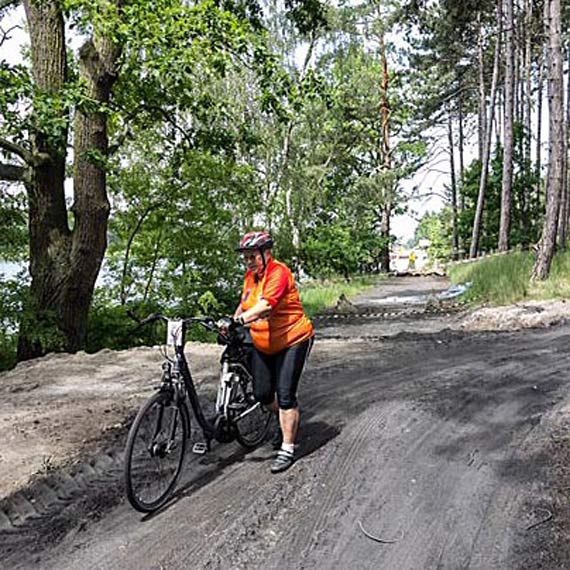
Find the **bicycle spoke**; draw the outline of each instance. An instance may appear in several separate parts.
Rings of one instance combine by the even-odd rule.
[[[238,434],[237,439],[244,447],[251,448],[257,446],[265,440],[269,428],[269,424],[271,417],[271,413],[255,399],[251,382],[245,382],[240,386],[241,392],[240,404],[243,404],[244,410],[238,415],[234,419]]]
[[[170,402],[167,396],[159,396],[152,399],[136,420],[128,446],[128,465],[126,473],[129,498],[139,510],[152,510],[152,506],[168,497],[179,474],[185,448],[185,437],[186,431],[183,425],[184,419],[180,413],[178,407]]]

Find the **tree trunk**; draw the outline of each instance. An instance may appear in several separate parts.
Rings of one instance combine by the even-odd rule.
[[[30,202],[30,272],[32,279],[30,294],[19,335],[18,358],[22,360],[56,350],[77,351],[84,346],[88,312],[95,283],[105,252],[109,204],[106,193],[105,161],[108,153],[107,118],[104,112],[77,109],[75,115],[74,144],[74,178],[73,231],[68,228],[63,182],[65,163],[64,150],[58,152],[46,145],[46,137],[40,133],[34,136],[38,149],[49,153],[52,158],[49,164],[35,169],[29,188]],[[32,69],[37,87],[55,92],[63,87],[66,75],[66,64],[63,17],[56,1],[37,2],[26,0],[25,4],[32,43]],[[79,71],[91,99],[102,104],[108,104],[112,86],[116,79],[116,61],[120,51],[109,39],[96,37],[80,49]]]
[[[483,31],[483,26],[481,22],[481,15],[480,12],[478,16],[479,24],[478,49],[479,77],[479,102],[478,125],[478,153],[479,161],[483,163],[486,133],[487,132],[486,93],[484,78],[484,73],[485,69],[484,60]]]
[[[494,116],[493,122],[495,127],[493,128],[495,135],[495,146],[497,147],[501,144],[502,136],[503,118],[502,118],[504,106],[503,104],[504,96],[503,98],[504,89],[502,85],[498,85],[497,89],[496,104]]]
[[[562,184],[565,139],[563,104],[563,82],[561,36],[561,11],[560,0],[548,0],[548,17],[547,21],[548,33],[548,87],[549,109],[549,133],[550,137],[549,160],[547,182],[547,201],[546,214],[540,247],[532,274],[533,279],[543,280],[548,277],[555,249]]]
[[[566,245],[568,234],[568,229],[570,221],[570,151],[570,71],[567,76],[566,105],[565,140],[566,146],[564,156],[564,176],[563,181],[565,192],[566,201],[565,234],[564,245]],[[570,46],[567,50],[567,60],[570,67]]]
[[[562,186],[561,203],[560,207],[558,231],[558,242],[561,249],[565,250],[567,246],[567,240],[570,205],[570,194],[568,186],[568,162],[569,158],[568,154],[569,148],[570,110],[570,74],[568,74],[566,86],[566,110],[564,128],[565,151],[563,155]],[[570,50],[566,50],[567,60],[570,63]]]
[[[381,31],[379,39],[380,53],[382,72],[381,95],[380,101],[381,127],[380,154],[383,162],[382,169],[386,172],[391,171],[391,156],[389,126],[390,112],[388,93],[389,81],[388,64],[383,30]],[[383,238],[380,254],[381,268],[383,272],[390,272],[390,249],[391,241],[390,234],[392,202],[392,194],[393,188],[386,188],[384,204],[382,206],[382,214],[380,231]],[[391,177],[387,177],[389,181]]]
[[[457,188],[455,170],[454,149],[452,116],[451,109],[448,109],[448,138],[450,162],[451,203],[452,211],[452,256],[454,260],[458,258],[459,252],[458,226],[457,213],[458,215],[457,198]]]
[[[31,141],[33,152],[49,155],[49,159],[41,165],[30,165],[30,180],[25,184],[28,195],[29,239],[29,268],[31,279],[29,296],[25,304],[19,331],[17,355],[20,361],[44,354],[47,349],[66,348],[67,340],[61,321],[62,308],[60,295],[69,271],[68,259],[71,245],[64,191],[65,167],[65,152],[67,144],[67,128],[58,141],[51,140],[42,132],[31,132]],[[37,2],[26,0],[24,4],[30,33],[32,73],[36,86],[43,91],[57,96],[63,88],[67,77],[64,24],[63,16],[56,2]],[[66,112],[63,121],[68,121]]]
[[[74,140],[74,203],[72,209],[75,218],[70,262],[74,270],[69,280],[65,298],[66,313],[65,322],[76,341],[74,349],[79,349],[84,344],[88,312],[95,284],[103,259],[107,244],[107,225],[110,209],[106,191],[106,162],[108,151],[107,114],[102,111],[85,112],[77,109],[75,117]],[[121,50],[110,38],[94,36],[93,41],[87,41],[80,50],[79,73],[88,86],[89,96],[100,104],[108,104],[112,88],[117,78],[117,61]]]
[[[483,154],[482,158],[480,182],[471,242],[469,258],[474,258],[477,256],[483,211],[486,186],[487,182],[492,134],[492,128],[499,69],[501,34],[502,30],[501,19],[501,10],[499,4],[498,9],[499,31],[496,42],[494,60],[492,83],[491,89],[490,114],[488,121],[486,119],[487,129],[485,136]]]
[[[501,204],[500,223],[498,249],[503,252],[509,250],[509,237],[511,217],[512,197],[513,165],[514,138],[513,131],[515,86],[514,75],[515,60],[513,0],[504,0],[506,17],[506,38],[505,53],[506,59],[505,82],[504,139]]]
[[[536,145],[536,161],[535,165],[537,180],[535,194],[535,205],[537,213],[541,211],[541,192],[542,184],[541,175],[542,167],[541,162],[542,158],[541,154],[542,138],[542,120],[543,98],[544,65],[544,57],[542,53],[538,63],[538,69],[537,104],[537,116]]]
[[[463,179],[465,169],[464,164],[465,143],[464,130],[464,124],[463,101],[463,94],[460,92],[458,100],[458,134],[459,138],[458,142],[459,158],[459,177],[460,183]],[[463,193],[460,197],[460,208],[463,212],[465,206],[464,202],[464,198]]]
[[[525,11],[525,31],[524,66],[525,88],[525,95],[523,113],[524,135],[523,157],[524,171],[523,173],[525,180],[529,180],[532,172],[531,143],[531,129],[532,95],[531,58],[532,54],[531,43],[532,2],[533,0],[526,0]],[[529,242],[531,227],[530,220],[531,188],[529,183],[525,183],[522,190],[521,217],[522,242],[523,247],[527,247]]]

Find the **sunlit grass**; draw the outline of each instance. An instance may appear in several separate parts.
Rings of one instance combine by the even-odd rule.
[[[538,299],[547,299],[570,298],[570,252],[566,252],[558,253],[554,258],[549,277],[548,279],[542,282],[537,281],[533,282],[530,289],[532,297]]]
[[[329,307],[334,306],[342,294],[349,298],[371,287],[383,277],[374,276],[376,277],[355,277],[349,282],[340,278],[338,279],[322,280],[304,283],[299,287],[301,300],[308,316],[311,317]]]
[[[539,300],[553,299],[570,297],[570,252],[558,253],[554,258],[549,278],[544,281],[531,281],[530,277],[535,258],[534,254],[527,252],[518,252],[484,259],[479,261],[455,266],[448,272],[453,284],[471,282],[472,286],[463,297],[465,301],[476,304],[504,305],[532,299]]]

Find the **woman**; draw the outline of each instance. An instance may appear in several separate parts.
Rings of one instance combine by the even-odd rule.
[[[266,232],[249,232],[243,237],[237,250],[242,253],[247,266],[240,303],[234,314],[234,319],[237,325],[249,325],[254,347],[252,362],[255,394],[258,400],[278,416],[282,438],[280,448],[271,467],[273,474],[284,471],[292,465],[295,459],[295,444],[300,418],[299,408],[296,396],[299,380],[313,342],[314,334],[312,323],[305,315],[292,273],[286,265],[272,258],[273,239]]]

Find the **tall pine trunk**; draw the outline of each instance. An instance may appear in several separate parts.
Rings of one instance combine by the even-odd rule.
[[[541,52],[538,63],[537,94],[537,113],[536,142],[535,169],[537,180],[536,179],[535,198],[535,207],[537,212],[540,212],[542,207],[542,178],[541,180],[542,172],[542,118],[543,102],[544,80],[544,54]]]
[[[381,126],[380,155],[382,162],[382,169],[386,172],[391,171],[391,157],[389,124],[390,112],[388,95],[389,83],[389,78],[387,56],[383,29],[379,37],[380,55],[382,72],[380,106]],[[393,188],[389,187],[384,189],[384,204],[382,204],[382,214],[380,222],[380,231],[383,239],[380,254],[381,271],[390,272],[390,250],[391,240],[390,236],[391,226],[392,196]],[[386,177],[388,181],[391,177]]]
[[[486,99],[485,76],[484,48],[483,41],[483,25],[481,22],[481,13],[479,13],[478,18],[479,27],[478,44],[478,76],[479,98],[478,123],[478,156],[481,163],[483,162],[486,133],[487,129]]]
[[[564,125],[565,150],[564,155],[562,181],[562,191],[559,218],[558,233],[558,242],[561,249],[566,249],[567,245],[570,204],[570,194],[568,186],[568,160],[569,138],[570,112],[570,72],[567,77],[566,90],[566,109]],[[566,50],[567,62],[570,62],[570,50]]]
[[[504,140],[501,204],[500,224],[498,246],[499,251],[507,251],[509,247],[509,235],[511,219],[514,141],[513,128],[515,89],[515,58],[513,0],[504,0],[506,21],[505,20],[506,30],[505,53],[506,62],[505,81]]]
[[[464,164],[465,160],[465,146],[464,123],[463,100],[463,94],[460,92],[458,99],[458,140],[459,162],[459,181],[462,181],[463,179],[465,168]],[[464,208],[464,199],[461,195],[460,202],[460,207],[462,211]]]
[[[532,5],[532,0],[526,0],[525,5],[525,12],[524,23],[525,33],[524,56],[524,87],[525,93],[523,111],[524,137],[523,152],[523,158],[524,170],[523,175],[526,182],[523,186],[522,192],[521,215],[521,228],[522,238],[521,242],[524,247],[528,246],[531,229],[530,217],[531,197],[532,195],[530,183],[530,178],[532,173],[531,140],[532,96],[531,60],[532,56],[531,39]]]
[[[565,144],[565,137],[563,103],[563,82],[561,36],[561,11],[560,0],[547,0],[547,6],[545,10],[547,14],[548,62],[549,133],[549,159],[546,191],[547,195],[546,206],[546,213],[539,251],[532,272],[533,279],[543,280],[548,277],[555,250],[560,203],[563,183],[563,168]]]
[[[450,168],[451,197],[452,217],[452,253],[453,259],[457,259],[459,254],[458,221],[457,190],[455,162],[455,153],[453,135],[453,125],[451,108],[448,108],[448,142],[449,146]]]
[[[487,183],[489,165],[493,123],[499,68],[501,40],[502,24],[500,4],[497,9],[497,14],[499,33],[496,41],[493,68],[493,73],[489,108],[490,117],[484,121],[487,126],[484,139],[479,189],[469,255],[472,259],[477,256],[479,245],[486,187]],[[479,65],[483,65],[482,58]],[[486,116],[486,109],[482,110]]]

